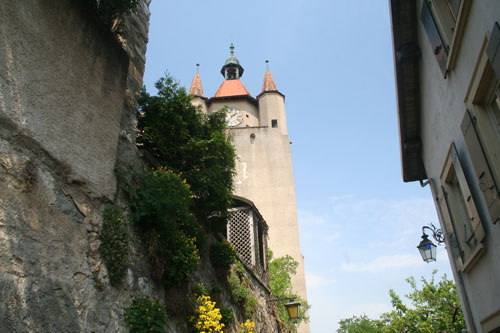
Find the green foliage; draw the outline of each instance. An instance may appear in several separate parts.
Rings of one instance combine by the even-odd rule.
[[[296,332],[296,323],[309,320],[306,313],[310,306],[307,302],[293,292],[291,281],[291,277],[296,274],[296,270],[299,264],[292,257],[288,255],[274,259],[272,251],[268,251],[270,282],[270,287],[274,299],[287,298],[294,298],[296,302],[301,303],[299,318],[296,322],[292,322],[289,317],[286,309],[283,303],[279,302],[277,305],[279,317],[288,332]]]
[[[222,317],[221,321],[226,327],[232,324],[234,320],[234,315],[232,309],[228,307],[222,307],[221,309],[221,313]]]
[[[231,200],[235,153],[230,138],[226,137],[225,113],[221,111],[206,115],[202,113],[199,109],[191,104],[191,98],[181,86],[167,75],[157,82],[158,96],[152,96],[143,90],[140,95],[139,102],[141,114],[139,115],[137,144],[140,149],[146,150],[157,160],[160,165],[165,166],[177,173],[181,172],[191,186],[191,190],[194,195],[193,211],[198,220],[210,226],[213,230],[224,231],[228,217]]]
[[[240,279],[237,274],[231,273],[230,272],[228,279],[229,284],[233,301],[239,303],[244,304],[246,301],[248,297],[248,288],[243,285]]]
[[[435,277],[436,271],[434,271],[430,282],[421,277],[422,286],[420,290],[412,276],[406,280],[412,288],[412,292],[406,295],[406,298],[410,300],[411,306],[405,305],[401,298],[392,290],[389,291],[393,308],[391,312],[385,313],[377,320],[371,320],[365,316],[357,317],[356,316],[339,322],[341,326],[338,332],[344,333],[361,332],[363,326],[373,326],[378,328],[377,332],[425,332],[429,333],[438,332],[460,332],[466,327],[459,300],[455,284],[444,275],[440,282],[435,283]]]
[[[144,242],[148,250],[148,254],[153,270],[152,274],[155,279],[164,281],[167,287],[178,285],[196,269],[200,261],[199,250],[205,239],[202,229],[190,211],[192,200],[188,185],[185,180],[181,180],[181,173],[177,174],[162,167],[155,171],[150,171],[136,177],[140,185],[133,190],[131,207],[133,212],[133,220],[142,232]]]
[[[164,327],[167,322],[167,315],[164,306],[153,301],[146,297],[140,297],[134,299],[130,307],[126,309],[125,320],[129,327],[130,332],[134,333],[153,332],[165,332]]]
[[[109,279],[112,286],[118,285],[123,279],[126,273],[129,263],[129,237],[128,220],[124,218],[121,210],[115,206],[108,206],[104,209],[103,216],[103,223],[101,233],[101,244],[99,250],[109,275]]]
[[[203,283],[199,283],[199,284],[194,285],[192,289],[192,293],[195,297],[202,296],[209,296],[209,294],[206,288]]]
[[[245,313],[247,317],[251,317],[256,311],[258,307],[258,303],[256,298],[253,296],[249,296],[246,300],[244,307]]]
[[[223,242],[218,242],[211,247],[210,254],[212,264],[216,267],[224,268],[228,269],[230,266],[236,262],[236,248],[226,240],[221,241]]]
[[[357,316],[339,321],[340,328],[336,332],[343,333],[377,333],[381,332],[381,329],[383,325],[380,320],[373,320],[369,318],[364,314],[358,317]]]

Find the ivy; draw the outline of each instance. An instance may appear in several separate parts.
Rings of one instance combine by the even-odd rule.
[[[288,333],[289,332],[296,332],[296,324],[309,319],[305,314],[310,307],[306,301],[293,292],[291,280],[291,277],[296,274],[296,270],[298,266],[298,262],[294,260],[291,256],[287,255],[283,257],[275,258],[273,257],[273,253],[270,249],[268,252],[270,280],[270,288],[274,299],[289,298],[294,298],[296,302],[301,303],[300,313],[297,322],[292,322],[284,305],[284,303],[278,303],[277,305],[279,318],[283,323]]]

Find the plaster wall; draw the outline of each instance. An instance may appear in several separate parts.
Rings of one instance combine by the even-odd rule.
[[[500,226],[492,224],[487,213],[487,209],[477,181],[469,181],[475,179],[474,170],[464,140],[460,126],[466,111],[466,106],[464,102],[481,49],[485,37],[490,35],[494,21],[500,21],[500,2],[493,0],[471,1],[471,6],[456,64],[445,79],[440,70],[423,26],[419,23],[419,44],[422,55],[420,62],[421,120],[422,124],[423,158],[428,177],[434,181],[433,191],[435,195],[440,187],[440,177],[450,145],[454,142],[459,155],[473,195],[479,212],[486,235],[485,245],[486,251],[471,271],[467,273],[458,271],[453,266],[458,288],[463,281],[463,290],[470,304],[471,311],[476,331],[481,332],[481,322],[490,315],[500,310],[500,290],[497,285],[500,280],[500,266],[497,261],[500,256]],[[419,1],[419,9],[423,1]]]
[[[284,97],[278,93],[265,93],[259,97],[260,122],[261,126],[265,126],[272,127],[272,120],[277,120],[277,127],[283,135],[288,135],[287,128],[285,109],[284,104]]]
[[[237,153],[236,167],[237,171],[234,187],[234,194],[251,200],[257,207],[269,226],[269,237],[268,246],[277,258],[288,254],[294,258],[299,264],[297,272],[292,281],[295,290],[303,299],[307,299],[303,257],[300,248],[296,203],[289,137],[282,134],[280,128],[257,127],[231,128],[229,132],[232,137]],[[309,332],[309,324],[302,324],[299,328],[299,332]]]
[[[226,106],[233,107],[241,111],[243,115],[243,119],[242,123],[237,126],[240,127],[244,127],[248,126],[252,127],[256,126],[260,126],[259,121],[259,112],[256,106],[248,101],[240,98],[241,99],[237,99],[217,100],[211,103],[209,107],[209,112],[213,112],[218,110]]]

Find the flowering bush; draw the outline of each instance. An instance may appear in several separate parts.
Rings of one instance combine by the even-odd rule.
[[[167,322],[167,315],[165,309],[162,305],[155,302],[146,297],[139,297],[134,299],[130,307],[126,309],[125,320],[129,327],[130,332],[134,333],[145,332],[164,332],[164,327]]]
[[[246,320],[246,322],[242,323],[241,322],[239,333],[255,333],[255,324],[254,322],[250,320]]]
[[[221,322],[222,316],[220,312],[220,309],[215,307],[215,302],[211,301],[210,296],[199,295],[196,299],[196,307],[194,316],[191,316],[189,321],[192,323],[193,327],[196,332],[210,333],[215,332],[222,332],[222,330],[225,325]]]
[[[234,263],[236,262],[236,249],[234,245],[230,244],[227,240],[223,240],[222,242],[218,242],[211,247],[210,254],[212,263],[215,267],[228,268]]]

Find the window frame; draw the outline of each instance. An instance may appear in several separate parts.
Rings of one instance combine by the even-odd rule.
[[[443,11],[448,10],[450,15],[455,16],[452,10],[447,4],[448,0],[423,0],[421,14],[421,20],[431,44],[435,43],[435,36],[431,36],[435,28],[438,33],[444,50],[436,49],[433,44],[433,50],[444,77],[446,78],[448,73],[455,67],[460,47],[471,6],[472,0],[461,0],[457,15],[453,27],[450,23]],[[426,25],[423,17],[427,6],[430,13],[430,17],[434,26],[432,27]],[[452,30],[451,34],[445,31],[448,30]]]
[[[497,77],[492,67],[486,51],[489,40],[488,36],[485,36],[464,101],[467,111],[461,126],[469,153],[474,156],[471,159],[474,166],[480,189],[488,209],[489,217],[494,224],[500,221],[500,139],[488,109],[494,94],[500,94],[500,78]],[[470,122],[469,130],[474,132],[476,144],[471,146],[467,139],[467,122]],[[477,168],[480,164],[486,164],[482,171]],[[466,120],[468,116],[471,120]]]
[[[478,262],[485,250],[483,243],[485,239],[485,232],[476,207],[475,201],[464,173],[460,159],[454,143],[452,143],[448,152],[440,177],[441,186],[438,195],[438,201],[443,219],[446,236],[449,242],[452,257],[456,264],[458,270],[466,272],[471,270],[474,265]],[[471,245],[470,239],[466,239],[465,228],[470,223],[475,240]],[[457,186],[452,183],[456,182]]]

